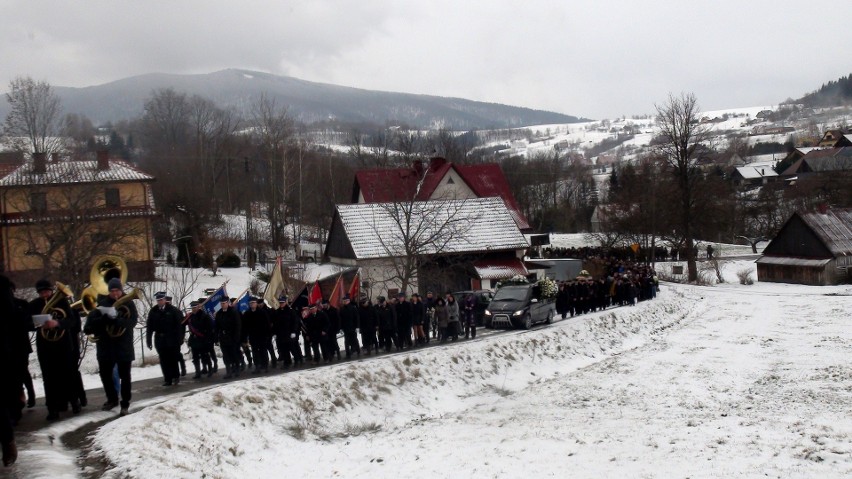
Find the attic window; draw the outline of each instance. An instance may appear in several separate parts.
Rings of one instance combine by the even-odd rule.
[[[451,176],[450,178],[448,178],[447,184],[454,184],[454,181]]]

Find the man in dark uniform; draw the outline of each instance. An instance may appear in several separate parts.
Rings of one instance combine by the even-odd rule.
[[[395,306],[397,321],[397,349],[399,350],[412,347],[411,331],[412,329],[412,317],[413,313],[411,303],[407,299],[406,295],[403,291],[398,294],[398,301]]]
[[[253,374],[258,374],[262,372],[268,372],[269,363],[268,348],[269,339],[271,331],[271,326],[269,318],[265,310],[258,307],[259,299],[252,297],[249,303],[250,309],[243,314],[243,320],[242,325],[245,331],[245,334],[250,345],[255,367]]]
[[[38,327],[33,327],[36,331],[36,347],[43,378],[46,404],[48,411],[47,421],[58,420],[60,411],[67,411],[69,402],[75,414],[80,412],[80,404],[75,386],[77,358],[73,354],[72,335],[79,318],[66,299],[61,299],[53,305],[52,311],[44,312],[52,317]],[[36,289],[39,296],[29,303],[30,313],[39,316],[54,293],[53,286],[49,281],[43,279],[36,282]]]
[[[435,300],[433,291],[428,291],[425,298],[423,299],[422,303],[425,310],[425,314],[423,326],[424,326],[425,342],[430,343],[430,326],[432,329],[432,337],[434,338],[437,333],[437,325],[433,324],[434,320],[434,314]]]
[[[328,317],[320,308],[321,304],[318,302],[310,307],[309,313],[305,320],[306,335],[305,336],[306,343],[310,344],[315,364],[319,363],[321,357],[328,363],[330,360],[330,354],[328,350],[327,339],[329,327],[329,321]]]
[[[13,425],[21,415],[21,386],[27,371],[26,365],[30,351],[29,330],[33,324],[26,308],[13,294],[14,287],[10,280],[0,274],[0,364],[4,365],[0,369],[0,446],[2,446],[2,457],[4,465],[8,467],[17,460],[17,449],[14,437]]]
[[[329,354],[329,358],[335,358],[340,359],[340,349],[338,339],[338,334],[340,331],[340,320],[338,308],[332,307],[328,300],[322,300],[322,311],[328,316],[329,322],[329,329],[326,338]]]
[[[241,318],[235,307],[232,307],[229,298],[223,298],[220,304],[221,306],[220,310],[216,312],[215,321],[216,337],[222,351],[223,362],[226,368],[226,374],[224,378],[239,377],[240,373],[240,367],[239,360],[240,356],[241,322]]]
[[[157,292],[155,295],[156,305],[149,310],[146,326],[146,345],[150,351],[155,346],[160,359],[160,364],[164,379],[163,386],[178,385],[180,380],[179,358],[181,345],[185,334],[185,327],[182,316],[179,310],[166,302],[166,292]]]
[[[279,360],[282,361],[284,368],[288,368],[293,364],[298,365],[303,362],[302,355],[299,345],[298,337],[301,332],[301,322],[300,315],[291,306],[287,297],[283,296],[279,298],[279,308],[274,312],[273,321],[273,329],[276,336],[276,343],[278,350]]]
[[[119,310],[109,309],[124,296],[121,282],[117,277],[108,281],[108,295],[98,297],[99,308],[88,314],[84,332],[97,336],[97,357],[100,375],[107,399],[101,410],[110,411],[120,404],[113,376],[113,368],[117,366],[120,380],[121,406],[120,415],[127,415],[131,396],[131,364],[135,357],[133,342],[134,329],[138,321],[137,311],[133,301],[126,301]]]
[[[192,353],[192,361],[194,366],[195,372],[193,379],[199,379],[204,373],[208,377],[212,376],[213,372],[212,362],[209,354],[210,348],[208,344],[214,342],[214,336],[215,332],[213,327],[212,320],[209,315],[201,306],[201,302],[197,301],[191,301],[192,312],[187,320],[187,327],[189,331],[189,336],[188,343]]]
[[[181,325],[181,335],[179,343],[177,350],[177,357],[178,363],[180,370],[180,376],[182,377],[186,375],[186,367],[185,360],[184,356],[182,352],[182,345],[184,344],[186,332],[185,325],[183,322],[184,316],[182,312],[176,306],[175,308],[178,312],[182,322]],[[165,297],[166,305],[174,307],[171,296],[166,295]]]
[[[273,342],[274,331],[272,325],[273,314],[274,312],[271,308],[267,307],[265,300],[262,298],[258,298],[258,310],[265,314],[269,322],[269,332],[267,336],[266,352],[271,360],[271,366],[274,370],[277,366],[278,357]]]
[[[357,336],[357,329],[359,326],[359,316],[357,308],[351,301],[348,294],[344,296],[342,306],[339,311],[341,329],[343,330],[344,336],[344,346],[347,359],[351,358],[352,353],[357,354],[360,358],[360,348]]]
[[[397,321],[395,309],[382,295],[377,298],[378,304],[376,307],[379,323],[379,342],[386,352],[390,352],[393,343],[397,342]]]
[[[377,355],[380,347],[377,339],[378,319],[375,309],[368,298],[364,297],[358,307],[358,319],[362,343],[362,347],[366,350],[368,356],[371,352],[374,348]]]

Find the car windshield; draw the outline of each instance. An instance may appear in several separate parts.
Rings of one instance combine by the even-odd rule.
[[[498,290],[491,301],[522,301],[526,300],[528,292],[528,288],[524,287],[506,287]]]

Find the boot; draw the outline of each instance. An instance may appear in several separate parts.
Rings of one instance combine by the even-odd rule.
[[[224,377],[224,379],[231,379],[232,377],[232,367],[228,365],[225,365],[226,370],[226,374]]]
[[[8,442],[4,442],[2,445],[2,453],[4,466],[8,467],[16,462],[17,456],[18,455],[15,441],[14,439]]]

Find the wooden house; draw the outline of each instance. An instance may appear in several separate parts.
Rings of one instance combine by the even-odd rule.
[[[819,285],[837,284],[849,281],[849,268],[852,263],[852,209],[823,209],[819,211],[805,213],[797,212],[789,219],[765,249],[762,257],[757,260],[758,281]]]

